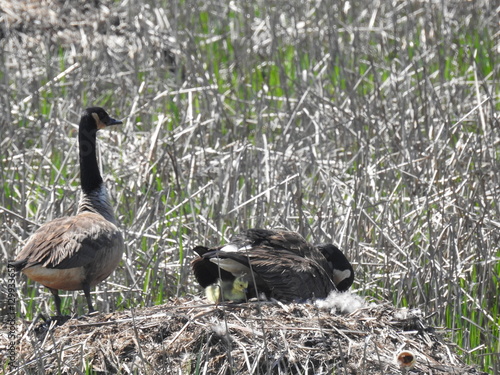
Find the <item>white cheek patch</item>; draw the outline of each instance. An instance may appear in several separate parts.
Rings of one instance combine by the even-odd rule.
[[[92,116],[96,122],[96,125],[98,129],[102,129],[106,127],[106,126],[100,119],[97,113],[92,113]]]
[[[333,274],[333,280],[336,285],[337,285],[344,280],[350,277],[351,277],[351,271],[349,270],[345,270],[341,271],[341,270],[334,269]]]
[[[231,259],[215,258],[211,258],[210,261],[214,263],[224,270],[229,272],[235,276],[237,276],[250,273],[250,272],[249,268],[240,263],[235,261]]]

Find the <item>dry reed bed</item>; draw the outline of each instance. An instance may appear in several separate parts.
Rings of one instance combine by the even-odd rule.
[[[428,327],[418,311],[398,310],[387,304],[372,304],[347,314],[340,314],[327,308],[319,308],[314,304],[284,304],[273,302],[252,302],[241,304],[205,305],[199,297],[176,299],[167,304],[143,309],[71,319],[61,326],[48,326],[44,324],[25,324],[19,346],[20,373],[82,373],[89,364],[96,373],[162,373],[238,374],[250,373],[273,374],[285,373],[344,374],[402,374],[394,356],[403,349],[412,351],[418,357],[411,374],[478,374],[475,368],[464,364],[455,353],[455,348],[435,330]]]
[[[498,11],[490,1],[426,2],[380,0],[368,8],[361,3],[342,1],[332,8],[327,1],[277,1],[271,10],[264,2],[172,1],[172,7],[160,8],[157,1],[83,1],[43,0],[39,2],[0,0],[2,10],[0,44],[4,48],[0,123],[2,168],[0,185],[12,192],[1,196],[0,241],[2,260],[12,258],[37,225],[57,216],[74,213],[78,180],[74,125],[84,103],[100,104],[120,116],[130,116],[122,132],[104,133],[99,138],[105,174],[128,245],[123,264],[97,292],[100,311],[119,310],[140,305],[150,306],[195,290],[189,268],[192,245],[221,243],[245,226],[285,227],[298,231],[313,241],[333,241],[346,251],[355,266],[357,292],[402,305],[419,306],[435,325],[447,325],[452,339],[462,343],[464,357],[477,362],[488,360],[490,370],[498,373],[498,231],[500,227],[498,153],[500,134],[498,111],[498,41],[489,42],[498,32]],[[40,286],[36,290],[19,277],[19,313],[51,310],[51,296]],[[279,83],[270,83],[271,68],[283,68],[285,62],[296,66],[295,74],[279,73]],[[495,45],[482,59],[489,59],[494,69],[485,76],[480,67],[481,45]],[[201,18],[208,17],[207,30],[201,30]],[[470,49],[468,36],[481,40]],[[262,83],[251,87],[251,81],[262,76]],[[76,312],[81,297],[68,308]],[[6,290],[0,279],[0,295]],[[272,92],[281,87],[281,96]]]

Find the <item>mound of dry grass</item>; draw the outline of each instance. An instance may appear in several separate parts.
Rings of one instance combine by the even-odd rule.
[[[398,310],[387,304],[370,304],[346,314],[337,313],[324,304],[283,304],[276,302],[251,302],[239,304],[206,305],[200,298],[174,299],[167,304],[144,309],[96,315],[69,320],[61,326],[44,324],[26,324],[19,336],[19,373],[37,373],[58,374],[83,373],[88,366],[98,373],[223,374],[251,373],[272,374],[399,374],[403,371],[394,358],[403,350],[411,352],[417,359],[411,374],[478,374],[475,368],[464,364],[455,353],[454,346],[442,338],[438,331],[427,326],[419,311]]]

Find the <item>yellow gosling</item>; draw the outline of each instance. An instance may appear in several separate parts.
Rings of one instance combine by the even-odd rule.
[[[241,302],[246,301],[246,293],[249,283],[241,277],[237,277],[234,281],[223,281],[219,279],[216,283],[209,286],[205,288],[205,294],[208,300],[215,303],[218,303],[222,301],[226,301]]]

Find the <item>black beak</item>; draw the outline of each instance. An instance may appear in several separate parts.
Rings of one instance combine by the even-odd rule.
[[[110,117],[107,122],[107,126],[114,125],[119,125],[124,123],[121,120],[117,120]]]

